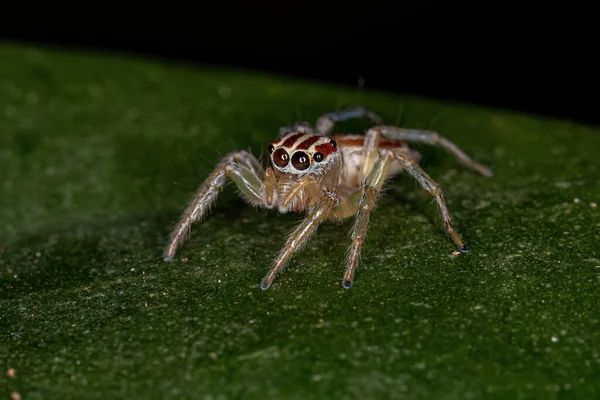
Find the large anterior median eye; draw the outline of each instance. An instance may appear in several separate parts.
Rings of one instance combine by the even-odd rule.
[[[272,155],[273,160],[276,165],[282,168],[286,167],[289,162],[289,156],[287,152],[282,148],[280,148],[275,151]]]
[[[292,159],[292,165],[298,170],[303,170],[307,169],[310,165],[310,160],[307,154],[303,152],[300,151],[293,154]]]

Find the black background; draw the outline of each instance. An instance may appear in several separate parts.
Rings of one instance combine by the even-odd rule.
[[[47,10],[31,5],[33,13],[8,10],[3,17],[1,35],[7,40],[97,51],[136,53],[178,61],[227,65],[261,70],[354,86],[362,79],[366,89],[377,89],[473,103],[574,120],[592,124],[600,124],[598,75],[600,64],[596,59],[599,35],[592,8],[523,4],[443,5],[430,2],[324,2],[246,1],[214,3],[138,3],[112,5],[88,3],[82,8],[52,6]]]

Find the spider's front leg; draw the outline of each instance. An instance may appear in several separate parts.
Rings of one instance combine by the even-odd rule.
[[[325,191],[321,198],[309,212],[302,222],[289,237],[285,245],[276,258],[272,268],[263,279],[260,286],[262,290],[268,289],[279,273],[294,254],[296,252],[302,248],[316,231],[319,225],[329,217],[334,209],[339,203],[339,199],[336,193]]]
[[[390,126],[378,126],[370,130],[379,132],[382,136],[397,140],[402,140],[408,142],[414,142],[423,143],[431,145],[438,145],[454,155],[462,164],[469,168],[478,172],[484,176],[489,177],[493,175],[493,171],[488,167],[480,164],[476,162],[463,151],[455,144],[448,139],[440,135],[436,131],[401,128]]]
[[[223,158],[219,164],[205,180],[197,190],[192,201],[185,210],[172,232],[170,241],[164,255],[164,261],[172,261],[177,249],[191,229],[192,224],[202,219],[216,201],[219,194],[222,190],[228,177],[233,180],[246,201],[253,205],[271,206],[276,201],[274,191],[275,185],[271,182],[274,178],[272,174],[265,173],[265,182],[261,179],[262,169],[257,159],[251,154],[245,151],[230,154]]]
[[[383,155],[375,160],[363,184],[359,189],[343,200],[335,211],[334,217],[342,219],[356,213],[354,223],[351,230],[351,238],[352,242],[348,251],[346,271],[342,282],[343,286],[347,289],[351,287],[360,256],[361,250],[367,234],[369,223],[369,216],[375,205],[377,198],[388,175],[389,169],[394,159],[394,155],[387,150]],[[365,146],[365,151],[369,152],[369,147]]]

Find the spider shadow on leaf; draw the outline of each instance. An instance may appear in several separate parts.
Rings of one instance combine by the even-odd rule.
[[[162,268],[162,263],[158,262],[164,239],[168,234],[168,223],[175,213],[161,212],[152,214],[142,213],[112,219],[98,218],[72,223],[59,228],[47,229],[34,234],[26,235],[12,242],[7,243],[0,259],[10,266],[10,274],[0,274],[0,298],[16,297],[20,293],[40,292],[86,286],[96,281],[104,281],[139,273],[131,270],[143,269],[147,272],[156,267]]]

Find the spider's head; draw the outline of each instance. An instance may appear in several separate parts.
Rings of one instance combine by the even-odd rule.
[[[331,170],[334,166],[338,165],[341,159],[341,154],[335,141],[329,137],[305,133],[296,132],[292,132],[267,145],[273,167],[284,173],[296,175],[315,174],[323,174]]]

